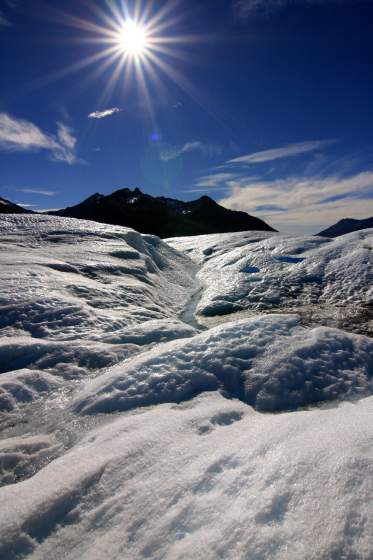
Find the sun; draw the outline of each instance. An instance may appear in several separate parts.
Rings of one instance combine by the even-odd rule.
[[[80,30],[76,40],[89,48],[88,54],[83,58],[74,62],[69,66],[55,72],[49,80],[56,79],[91,67],[91,71],[86,78],[87,84],[105,75],[105,79],[99,93],[98,106],[105,107],[114,93],[125,97],[136,88],[144,100],[148,113],[155,119],[152,99],[156,87],[164,92],[168,80],[172,81],[181,89],[201,105],[211,105],[211,101],[206,102],[205,97],[183,72],[184,65],[191,62],[192,54],[189,49],[206,40],[205,36],[182,33],[184,18],[189,12],[179,10],[180,0],[168,0],[159,7],[156,2],[145,0],[135,0],[131,2],[123,0],[93,0],[85,2],[88,9],[88,15],[84,18],[55,9],[54,16],[61,24]]]
[[[145,54],[148,44],[148,37],[145,28],[134,21],[129,19],[123,23],[122,28],[119,33],[118,40],[119,46],[124,53],[133,57],[140,57]]]

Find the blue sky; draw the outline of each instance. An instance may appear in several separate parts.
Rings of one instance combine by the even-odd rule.
[[[94,192],[109,193],[121,187],[139,187],[147,193],[189,200],[207,194],[228,207],[247,211],[264,219],[282,231],[314,233],[344,217],[364,218],[373,215],[373,2],[369,0],[197,0],[130,2],[107,0],[0,0],[0,195],[35,209],[58,208],[77,203]],[[112,30],[129,18],[141,18],[145,26],[152,24],[149,34],[149,56],[122,64]]]

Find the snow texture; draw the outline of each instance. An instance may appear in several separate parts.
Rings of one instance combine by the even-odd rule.
[[[14,483],[18,481],[18,477],[24,478],[26,474],[30,476],[45,463],[49,462],[60,450],[60,446],[53,436],[49,435],[38,435],[40,436],[22,437],[17,437],[6,439],[0,441],[0,484],[2,485]]]
[[[171,245],[189,256],[201,267],[197,276],[204,288],[197,310],[201,315],[210,316],[229,313],[245,309],[267,310],[276,307],[289,307],[301,304],[323,304],[354,305],[358,304],[371,305],[373,301],[373,230],[365,230],[343,236],[335,240],[319,237],[293,237],[285,235],[257,232],[249,232],[168,239]]]
[[[308,329],[298,326],[297,316],[267,315],[262,317],[222,325],[194,337],[190,340],[171,342],[111,368],[104,374],[87,386],[82,394],[77,397],[74,409],[88,413],[122,411],[141,406],[155,405],[166,402],[180,402],[204,391],[221,389],[262,411],[275,411],[292,410],[322,401],[366,395],[372,393],[373,359],[373,339],[323,327]]]
[[[0,411],[11,411],[20,403],[25,403],[30,402],[44,393],[49,392],[61,386],[61,383],[53,376],[45,372],[41,371],[25,369],[21,369],[0,375]]]
[[[0,418],[3,427],[0,442],[0,560],[217,560],[370,560],[373,556],[372,505],[373,448],[373,339],[335,328],[305,325],[300,316],[283,312],[305,305],[314,310],[324,303],[332,313],[338,304],[353,309],[372,303],[372,231],[361,231],[333,240],[252,232],[193,237],[165,241],[124,228],[71,219],[31,215],[5,215],[0,222]],[[204,330],[211,315],[225,315],[225,322]]]
[[[332,409],[269,415],[258,414],[239,401],[225,399],[216,393],[202,396],[181,405],[160,405],[142,414],[129,414],[88,435],[72,450],[47,466],[30,479],[1,490],[0,529],[0,557],[12,560],[26,556],[35,560],[62,558],[66,560],[163,559],[262,559],[289,560],[351,559],[368,560],[372,557],[373,541],[371,522],[373,459],[371,442],[373,435],[373,398]]]
[[[20,216],[8,215],[1,218],[0,227],[1,244],[0,249],[1,274],[0,281],[0,373],[17,371],[21,369],[42,370],[46,373],[67,379],[76,379],[113,364],[151,345],[176,338],[192,336],[195,330],[177,319],[185,302],[196,289],[195,272],[193,263],[154,236],[141,235],[132,230],[89,222],[42,216]],[[28,388],[34,379],[31,374],[20,390],[6,388],[8,395],[0,396],[0,411],[13,408],[18,397],[21,403],[33,398]],[[53,386],[49,377],[44,377],[44,387]]]

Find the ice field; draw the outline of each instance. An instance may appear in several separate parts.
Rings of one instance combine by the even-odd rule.
[[[373,554],[372,476],[373,472],[373,350],[372,327],[373,272],[373,230],[364,230],[334,239],[251,232],[179,238],[165,241],[124,228],[71,219],[32,215],[6,215],[0,221],[0,428],[0,559],[198,559],[371,559]]]

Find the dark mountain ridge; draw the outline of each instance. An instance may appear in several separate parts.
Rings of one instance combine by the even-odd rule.
[[[165,197],[154,197],[144,193],[138,188],[132,190],[124,188],[107,195],[96,193],[77,205],[49,213],[54,215],[84,219],[115,225],[130,227],[142,233],[153,234],[163,238],[170,237],[253,230],[270,231],[276,231],[260,219],[243,212],[229,210],[221,206],[209,197],[205,196],[193,201],[187,202]]]
[[[13,214],[28,213],[32,213],[32,211],[25,209],[22,207],[8,200],[1,197],[0,198],[0,214]]]
[[[319,236],[334,238],[345,234],[357,231],[364,229],[373,228],[373,217],[369,218],[362,220],[347,218],[341,220],[335,224],[319,233]]]

